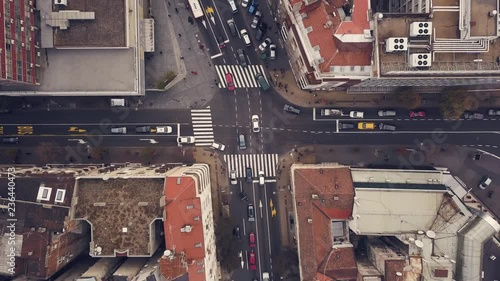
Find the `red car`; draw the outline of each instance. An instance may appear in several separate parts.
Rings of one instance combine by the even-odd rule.
[[[250,233],[249,234],[249,245],[251,248],[255,248],[255,234],[256,233],[252,232]]]
[[[227,86],[228,90],[233,91],[234,91],[235,88],[232,75],[231,73],[226,73],[225,78],[226,78]]]
[[[421,117],[425,117],[426,115],[424,111],[410,111],[409,114],[410,117],[413,118]]]
[[[252,270],[256,270],[256,256],[254,251],[253,250],[249,252],[248,256],[249,268]]]

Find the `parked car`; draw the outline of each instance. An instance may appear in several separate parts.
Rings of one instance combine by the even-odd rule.
[[[371,122],[358,122],[358,126],[357,126],[359,130],[374,130],[375,128],[375,123]]]
[[[237,184],[236,171],[232,170],[229,174],[230,182],[231,185],[235,185]]]
[[[258,0],[252,0],[252,2],[250,6],[248,8],[248,14],[252,15],[256,12],[258,5]]]
[[[179,144],[191,144],[195,142],[195,137],[193,136],[182,136],[178,137],[178,140],[177,140]]]
[[[396,128],[394,125],[390,125],[382,123],[379,124],[379,128],[380,130],[391,131],[395,131],[396,129]]]
[[[263,275],[262,277],[262,281],[268,281],[270,280],[270,276],[268,272],[263,272],[262,275]]]
[[[225,145],[220,143],[214,142],[213,144],[212,142],[211,148],[215,150],[217,150],[224,151],[225,149]]]
[[[349,115],[351,119],[352,118],[362,118],[364,117],[364,113],[359,111],[350,111]]]
[[[247,166],[245,174],[245,178],[246,182],[251,183],[252,183],[253,179],[252,172],[252,168],[248,167]]]
[[[225,76],[226,81],[228,90],[230,91],[234,91],[235,89],[235,87],[232,74],[230,73],[226,73]]]
[[[252,128],[253,132],[260,132],[260,123],[259,116],[256,115],[252,115],[251,119],[252,121]]]
[[[500,110],[496,109],[489,109],[488,111],[488,115],[491,116],[500,116]]]
[[[269,47],[270,50],[269,59],[274,60],[276,59],[276,46],[275,44],[271,44]]]
[[[412,118],[425,117],[426,115],[427,114],[423,111],[410,111],[409,113],[409,117]]]
[[[354,124],[346,123],[339,123],[339,129],[343,130],[354,129],[355,127],[355,125]]]
[[[19,138],[17,137],[10,137],[6,138],[2,138],[2,143],[11,144],[15,144],[19,143]]]
[[[491,184],[492,180],[487,176],[485,176],[482,180],[479,185],[479,188],[484,189],[485,189]]]
[[[248,221],[250,222],[254,222],[255,220],[255,215],[254,208],[253,204],[249,204],[247,208],[248,217]]]
[[[262,52],[264,52],[267,48],[272,42],[270,38],[266,38],[259,46],[259,50]]]
[[[172,132],[172,127],[170,126],[157,126],[155,130],[157,132],[155,133],[164,134],[168,134]]]
[[[244,41],[244,43],[247,47],[251,45],[251,41],[247,31],[246,29],[242,29],[240,32],[242,40]]]
[[[263,186],[265,183],[265,175],[263,171],[259,171],[258,173],[259,179],[259,185]]]
[[[262,13],[259,9],[255,14],[251,24],[251,28],[256,29],[260,22],[262,18]]]
[[[233,229],[233,235],[236,236],[238,240],[241,238],[240,232],[240,228],[241,227],[237,226]]]
[[[247,66],[247,63],[245,54],[243,49],[238,49],[237,51],[237,55],[238,61],[241,66]]]
[[[255,76],[256,79],[261,89],[264,91],[268,90],[270,87],[269,83],[267,81],[264,76],[260,73],[257,73]]]
[[[382,117],[395,116],[396,116],[396,111],[394,110],[379,110],[378,112],[378,116]]]
[[[114,134],[126,134],[127,132],[127,128],[125,127],[114,127],[116,128],[111,128],[111,133]]]
[[[232,12],[233,13],[237,13],[238,11],[238,9],[234,0],[228,0],[229,5]]]
[[[484,115],[480,113],[476,112],[475,112],[468,111],[464,113],[464,118],[468,120],[480,120],[484,119]]]
[[[248,6],[249,2],[249,0],[242,0],[242,3],[241,4],[243,8],[246,8]]]
[[[234,19],[231,19],[227,20],[227,23],[229,27],[230,32],[233,36],[237,35],[237,29],[235,24]]]
[[[252,270],[256,270],[256,256],[254,251],[253,250],[249,252],[248,257],[249,269]]]
[[[264,34],[264,33],[261,29],[257,29],[256,31],[255,38],[257,41],[261,41]]]
[[[242,133],[240,133],[237,140],[239,149],[242,150],[246,149],[246,144],[245,135]]]
[[[299,113],[300,115],[300,109],[296,108],[291,105],[285,104],[283,110],[287,112],[293,113],[298,115]]]
[[[217,39],[217,43],[218,41],[219,48],[225,48],[226,46],[224,41],[226,40],[221,36],[218,36]]]
[[[147,133],[151,132],[151,127],[149,126],[139,126],[135,128],[136,133]]]
[[[250,248],[255,248],[255,234],[254,232],[250,232],[249,235],[249,244]]]

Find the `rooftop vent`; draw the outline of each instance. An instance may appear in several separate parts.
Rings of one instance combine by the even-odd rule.
[[[394,52],[407,51],[408,47],[408,38],[392,37],[385,40],[386,47],[386,52],[389,53]]]
[[[312,199],[319,199],[319,196],[316,194],[312,194]]]
[[[182,233],[190,233],[192,230],[192,226],[190,225],[186,225],[180,229]]]
[[[416,53],[410,55],[409,66],[412,67],[430,67],[432,62],[430,53]]]
[[[312,220],[313,222],[312,218],[308,218],[307,221],[308,223],[312,224]]]
[[[411,37],[420,36],[428,36],[432,34],[432,22],[415,22],[410,24],[410,35]]]

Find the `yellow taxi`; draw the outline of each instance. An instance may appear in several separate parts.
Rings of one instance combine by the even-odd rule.
[[[358,129],[361,130],[374,130],[375,128],[375,123],[371,122],[358,122]]]

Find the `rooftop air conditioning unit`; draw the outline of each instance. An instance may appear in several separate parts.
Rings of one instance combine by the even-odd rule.
[[[430,53],[415,53],[410,55],[409,66],[412,67],[430,67],[432,62]]]
[[[414,22],[410,24],[410,35],[411,37],[420,36],[430,36],[432,33],[432,22]]]
[[[402,51],[407,51],[408,49],[408,40],[407,38],[399,37],[393,37],[386,39],[385,44],[386,42],[386,52],[388,53]]]
[[[54,4],[58,5],[67,6],[67,0],[54,0]]]

